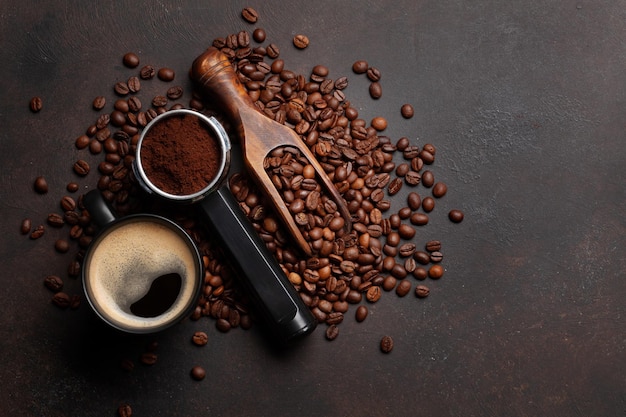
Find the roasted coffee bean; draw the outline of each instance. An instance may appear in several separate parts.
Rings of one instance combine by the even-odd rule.
[[[49,275],[45,277],[44,281],[44,285],[50,290],[54,292],[58,292],[62,290],[63,286],[63,282],[61,278],[55,275]]]
[[[410,222],[415,225],[422,226],[427,224],[429,220],[429,216],[426,214],[417,212],[412,214],[410,218]]]
[[[380,342],[380,348],[383,353],[389,353],[393,350],[394,344],[393,340],[391,336],[383,336]]]
[[[358,60],[353,63],[352,68],[353,72],[357,74],[361,74],[366,73],[369,67],[367,62],[364,60]]]
[[[229,321],[225,319],[221,318],[219,319],[218,319],[216,323],[216,327],[220,332],[224,333],[228,332],[231,328],[232,327]]]
[[[163,107],[167,105],[168,101],[167,97],[160,95],[156,95],[158,96],[154,96],[152,100],[152,105],[155,107]]]
[[[413,273],[417,266],[415,259],[411,257],[410,257],[406,259],[404,263],[404,269],[406,270],[407,274],[409,274]]]
[[[394,178],[389,184],[388,189],[388,193],[391,197],[392,196],[396,194],[401,190],[402,186],[402,179],[400,178]]]
[[[76,261],[73,261],[69,263],[68,268],[68,275],[71,277],[78,277],[80,274],[81,270],[81,266],[80,262]]]
[[[429,294],[429,289],[427,286],[421,285],[417,285],[415,291],[415,293],[416,297],[420,298],[424,298],[428,296]]]
[[[183,96],[184,91],[182,87],[180,86],[174,86],[167,89],[166,96],[171,100],[177,100]]]
[[[430,261],[430,254],[426,252],[422,251],[415,251],[413,255],[414,259],[418,262],[423,265],[427,265]]]
[[[397,279],[390,275],[384,278],[382,286],[383,290],[387,291],[391,291],[392,290],[396,287],[397,283]]]
[[[410,209],[414,211],[419,209],[421,205],[421,198],[419,194],[415,192],[410,192],[407,196],[407,204]]]
[[[77,206],[76,202],[72,197],[68,196],[63,196],[60,202],[60,204],[61,208],[65,211],[71,211],[75,210]]]
[[[90,140],[89,136],[85,135],[80,135],[82,136],[77,137],[75,141],[75,145],[77,149],[83,149],[89,146],[91,140]]]
[[[131,52],[127,52],[123,57],[123,63],[126,67],[131,68],[135,68],[139,65],[140,61],[139,57],[135,53]]]
[[[414,114],[414,109],[412,105],[410,104],[403,104],[401,108],[401,114],[403,118],[408,119],[412,118]]]
[[[381,74],[379,70],[377,68],[373,67],[369,67],[366,72],[367,77],[370,81],[375,82],[379,81],[381,78]]]
[[[195,380],[198,381],[202,380],[206,377],[206,373],[205,369],[200,366],[193,366],[190,372],[191,377]]]
[[[264,29],[260,28],[256,28],[253,32],[252,36],[254,41],[258,43],[261,43],[265,41],[266,37],[266,32]]]
[[[106,98],[103,96],[98,96],[93,100],[92,105],[95,110],[100,110],[104,108],[106,104]]]
[[[294,46],[299,49],[305,49],[309,44],[309,38],[305,35],[299,34],[295,36],[294,35],[293,42]]]
[[[155,364],[157,362],[158,358],[157,354],[151,351],[148,351],[141,354],[139,359],[142,364],[150,366]]]
[[[208,342],[208,335],[204,332],[200,331],[196,331],[192,337],[192,341],[194,345],[199,346],[203,346],[207,344]]]
[[[63,239],[57,239],[55,242],[54,246],[56,251],[60,253],[67,253],[69,250],[69,243],[67,240]]]
[[[128,95],[130,91],[128,86],[126,82],[117,82],[114,86],[114,90],[117,95],[122,96]]]
[[[161,81],[168,82],[173,81],[175,77],[175,72],[173,69],[165,67],[161,67],[157,72],[157,76]]]
[[[337,338],[339,333],[339,329],[337,325],[333,324],[329,326],[328,326],[325,333],[326,339],[331,341],[336,339]]]
[[[80,160],[76,161],[73,166],[73,169],[76,174],[80,176],[87,176],[90,170],[89,164],[84,160],[80,159]]]
[[[399,177],[403,177],[409,172],[410,168],[409,164],[405,163],[400,163],[396,168],[396,175]]]
[[[63,292],[56,292],[52,298],[52,303],[56,306],[60,308],[65,309],[69,307],[70,305],[70,296],[67,294]]]
[[[36,97],[31,98],[29,102],[29,106],[30,110],[34,113],[36,113],[42,110],[43,106],[43,101],[41,97],[36,96]]]
[[[439,251],[435,251],[430,254],[430,261],[434,263],[438,263],[442,261],[443,259],[443,254]]]
[[[370,286],[366,293],[366,299],[370,302],[374,303],[378,301],[382,295],[380,287],[376,286]]]
[[[435,181],[434,179],[434,175],[431,170],[427,170],[422,173],[421,178],[422,185],[423,185],[428,188],[432,187]]]
[[[427,213],[428,213],[434,210],[435,205],[435,201],[432,197],[428,196],[423,199],[422,204],[422,209]]]
[[[373,99],[378,99],[382,97],[382,87],[380,83],[378,82],[372,82],[369,87],[369,91],[370,95]]]
[[[249,23],[256,23],[259,17],[258,13],[254,8],[250,7],[245,7],[244,9],[243,7],[241,14],[244,20]]]
[[[447,186],[445,183],[441,182],[436,182],[438,183],[435,183],[432,189],[432,193],[434,197],[439,198],[443,197],[446,194],[447,190]]]
[[[408,240],[412,239],[415,235],[416,232],[414,228],[410,226],[405,224],[401,224],[398,228],[398,233],[402,239]]]
[[[355,314],[355,318],[357,322],[362,322],[366,319],[368,314],[368,310],[366,306],[362,305],[360,305],[356,310]]]
[[[425,245],[425,249],[429,252],[440,251],[442,247],[441,242],[437,240],[430,240],[432,241],[428,241]]]
[[[119,406],[117,412],[119,417],[132,417],[132,409],[130,405],[126,404],[123,404]]]
[[[436,265],[431,266],[428,271],[428,276],[433,279],[438,279],[442,277],[444,273],[444,269],[440,264],[436,264]]]
[[[421,180],[421,176],[418,172],[411,170],[409,171],[408,171],[404,177],[406,183],[411,186],[415,186],[419,184]]]
[[[409,257],[414,255],[416,251],[416,246],[414,243],[410,242],[404,244],[400,246],[399,251],[399,255],[402,257]]]
[[[387,120],[385,118],[381,117],[376,117],[374,118],[373,118],[370,124],[374,129],[378,131],[382,131],[386,129],[388,124]]]
[[[146,80],[152,79],[156,74],[156,71],[154,67],[150,65],[144,65],[140,70],[139,75],[141,79]]]
[[[26,218],[22,220],[20,227],[20,232],[25,235],[26,234],[30,233],[32,227],[32,223],[31,219],[27,218]]]
[[[464,214],[461,210],[453,209],[448,214],[449,219],[453,222],[455,223],[459,223],[463,221],[464,215]]]
[[[50,213],[47,218],[47,221],[50,226],[57,227],[61,227],[63,226],[65,222],[63,216],[60,215],[56,213]]]
[[[273,59],[277,58],[280,54],[280,51],[279,47],[275,44],[271,43],[267,46],[266,50],[267,56]]]
[[[413,277],[418,280],[425,280],[428,276],[428,272],[425,268],[421,267],[417,267],[412,273]]]
[[[40,238],[44,235],[45,229],[43,225],[39,225],[31,232],[30,237],[31,239],[35,240]]]
[[[47,193],[49,188],[46,179],[42,176],[37,176],[35,180],[33,186],[35,191],[40,194],[44,194]]]
[[[403,279],[397,284],[396,289],[396,293],[399,297],[403,297],[407,295],[410,292],[411,288],[411,282],[407,279]]]

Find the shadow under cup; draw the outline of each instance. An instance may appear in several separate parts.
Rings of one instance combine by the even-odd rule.
[[[178,322],[191,312],[194,307],[201,288],[202,262],[196,246],[184,230],[171,221],[156,215],[141,214],[120,218],[107,225],[91,244],[83,262],[83,283],[86,296],[94,311],[106,322],[117,329],[132,333],[150,333],[162,330]]]

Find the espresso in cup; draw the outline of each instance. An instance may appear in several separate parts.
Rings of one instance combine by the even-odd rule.
[[[109,224],[91,244],[83,265],[83,281],[87,298],[98,315],[112,326],[125,331],[136,333],[146,333],[161,330],[179,321],[193,308],[200,288],[202,266],[198,252],[188,235],[172,222],[157,216],[147,215],[138,215],[126,217]]]

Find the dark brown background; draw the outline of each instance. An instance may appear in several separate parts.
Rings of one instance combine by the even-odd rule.
[[[275,2],[151,1],[110,2],[3,0],[0,6],[0,162],[3,172],[0,184],[2,284],[0,295],[0,415],[33,416],[113,416],[119,403],[130,402],[137,416],[212,415],[393,416],[626,416],[625,221],[626,1],[473,1],[447,0]],[[320,328],[299,347],[285,353],[271,350],[257,331],[218,334],[211,320],[186,322],[158,336],[159,363],[124,374],[118,367],[119,357],[139,355],[152,337],[124,337],[101,327],[84,304],[78,311],[60,311],[49,304],[50,293],[41,284],[46,273],[63,274],[70,257],[53,253],[54,231],[35,243],[17,233],[21,219],[29,216],[38,224],[57,206],[78,154],[72,142],[95,119],[90,100],[102,94],[113,99],[111,85],[130,76],[120,63],[123,52],[136,51],[144,63],[175,68],[181,81],[192,60],[216,37],[252,27],[239,17],[243,5],[255,6],[270,41],[278,44],[289,69],[307,74],[315,63],[327,64],[333,77],[350,76],[347,94],[366,120],[382,114],[390,121],[386,134],[394,138],[406,135],[419,144],[431,141],[438,149],[435,174],[451,188],[433,214],[433,221],[415,239],[420,244],[433,237],[444,241],[446,276],[431,284],[432,294],[426,301],[385,295],[362,325],[349,318],[340,327],[340,338],[329,344]],[[368,98],[366,78],[354,76],[349,68],[356,59],[365,59],[382,71],[384,95],[378,102]],[[52,190],[43,197],[32,192],[32,181],[38,174],[47,176]],[[202,329],[210,334],[209,346],[199,349],[188,343],[192,332]],[[395,350],[387,356],[378,351],[378,342],[384,333],[395,337]],[[312,44],[304,51],[296,51],[289,42],[296,33],[308,34]],[[444,219],[448,209],[458,207],[466,212],[466,220],[457,226]],[[187,372],[198,363],[210,373],[203,382],[193,382]],[[36,94],[44,98],[44,110],[37,115],[28,111],[28,100]],[[403,121],[398,110],[405,101],[414,104],[416,116]],[[97,177],[89,176],[80,185],[93,187]]]

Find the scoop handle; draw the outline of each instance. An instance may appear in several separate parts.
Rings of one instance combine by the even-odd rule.
[[[255,105],[237,76],[227,56],[214,47],[210,47],[205,52],[195,59],[191,67],[190,76],[204,96],[210,100],[221,113],[225,116],[237,133],[239,138],[243,138],[243,128],[239,109],[248,107],[257,109]]]
[[[258,313],[274,335],[284,342],[309,333],[316,327],[316,320],[297,293],[283,271],[256,232],[226,185],[222,185],[217,191],[209,195],[198,204],[207,222],[208,227],[214,238],[218,239],[226,256],[230,258],[230,265],[235,271],[240,282],[244,284]]]

